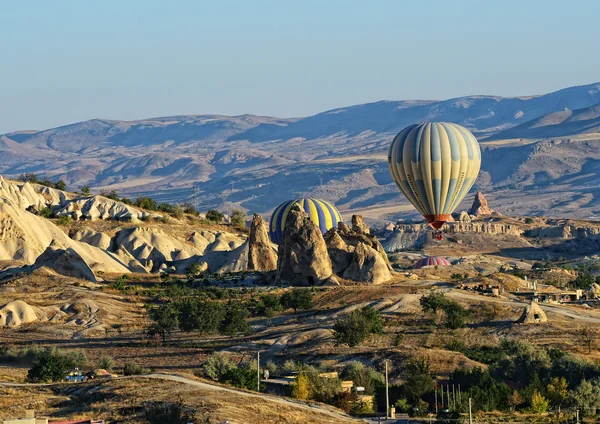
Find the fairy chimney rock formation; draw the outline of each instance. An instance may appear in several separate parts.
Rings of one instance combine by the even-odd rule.
[[[477,216],[486,215],[490,215],[495,212],[489,207],[488,202],[482,192],[477,192],[475,196],[473,204],[471,208],[468,212],[471,215]]]
[[[300,205],[295,204],[290,210],[286,222],[281,243],[278,250],[278,257],[276,281],[285,281],[296,284],[318,284],[328,279],[332,274],[332,264],[323,235],[317,225],[311,221]]]
[[[253,271],[269,271],[277,269],[277,255],[272,247],[265,223],[261,215],[257,214],[254,214],[250,228],[250,232],[248,240],[248,270]]]

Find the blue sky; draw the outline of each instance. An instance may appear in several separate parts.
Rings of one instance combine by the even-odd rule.
[[[442,99],[471,94],[519,95],[537,94],[600,80],[600,57],[598,53],[600,2],[593,0],[568,1],[536,0],[426,1],[278,0],[199,1],[109,0],[95,1],[5,0],[0,2],[0,133],[25,129],[43,129],[92,118],[131,119],[179,114],[219,113],[232,115],[250,113],[287,117],[313,114],[336,107],[386,99]]]

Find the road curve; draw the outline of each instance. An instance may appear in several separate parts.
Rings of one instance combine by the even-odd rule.
[[[323,405],[315,403],[307,403],[300,401],[296,401],[292,399],[259,393],[254,393],[195,380],[177,375],[172,374],[152,373],[142,375],[117,377],[116,380],[125,379],[154,379],[172,381],[212,391],[222,391],[253,398],[258,398],[268,402],[272,402],[289,407],[293,407],[314,413],[319,413],[340,420],[344,420],[348,422],[364,423],[366,421],[353,418],[341,412],[338,412]],[[0,386],[11,387],[42,387],[53,386],[59,384],[83,384],[81,383],[22,383],[0,382]]]

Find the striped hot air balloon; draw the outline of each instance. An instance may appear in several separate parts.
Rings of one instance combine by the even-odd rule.
[[[278,206],[272,214],[269,225],[269,236],[274,243],[279,244],[281,241],[287,217],[290,210],[293,205],[299,203],[300,205],[308,215],[310,220],[318,226],[323,234],[328,230],[337,226],[338,222],[343,221],[339,212],[331,203],[323,200],[310,198],[304,198],[287,201]]]
[[[415,269],[419,269],[426,266],[436,266],[434,265],[443,266],[451,266],[450,262],[446,259],[442,257],[441,257],[429,256],[431,257],[426,257],[420,260],[416,263],[414,267]]]
[[[457,124],[444,122],[428,122],[410,126],[401,131],[392,141],[388,155],[388,164],[390,172],[397,185],[407,198],[435,229],[441,228],[472,187],[480,170],[481,160],[481,150],[476,138],[465,128]]]

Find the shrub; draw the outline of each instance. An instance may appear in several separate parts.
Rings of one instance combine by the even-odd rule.
[[[202,267],[197,263],[193,263],[188,267],[186,275],[187,278],[190,279],[196,278],[198,276],[203,273]]]
[[[224,215],[220,212],[216,210],[212,209],[206,212],[206,219],[209,221],[216,223],[221,223],[224,217]]]
[[[112,200],[119,201],[119,197],[117,192],[114,190],[112,190],[108,191],[104,190],[100,192],[100,196],[102,196]]]
[[[182,404],[180,401],[176,402],[169,402],[163,401],[161,402],[153,402],[146,405],[144,411],[144,416],[147,423],[154,424],[163,424],[167,423],[172,424],[188,424],[197,422],[194,410]]]
[[[169,213],[173,213],[174,211],[174,206],[171,205],[167,203],[160,203],[162,204],[158,205],[158,210],[162,212]]]
[[[52,215],[53,214],[51,208],[47,206],[44,206],[38,211],[39,215],[45,218],[50,218]]]
[[[83,185],[85,186],[81,186],[80,189],[81,194],[85,196],[90,196],[91,194],[91,189],[89,185]]]
[[[123,373],[125,376],[146,374],[146,370],[141,366],[135,362],[131,361],[133,362],[130,362],[126,363],[123,369]]]
[[[69,216],[60,216],[57,221],[57,225],[62,226],[67,226],[71,225],[73,221],[71,217]]]
[[[298,371],[298,365],[292,360],[286,360],[283,367],[283,371],[286,373],[293,373],[297,371]]]
[[[534,223],[534,219],[532,217],[528,217],[525,219],[525,223],[528,224],[532,224]]]
[[[61,180],[58,181],[54,183],[54,188],[62,191],[66,190],[66,185],[65,181],[61,179]]]
[[[125,198],[121,198],[120,201],[125,204],[130,206],[134,204],[133,203],[129,198],[123,197]]]
[[[588,273],[584,273],[580,272],[577,276],[575,280],[572,281],[573,286],[577,289],[586,289],[590,286],[595,282],[595,279],[593,275]]]
[[[268,371],[269,371],[270,375],[274,375],[277,371],[277,366],[273,361],[269,360],[264,366],[264,369]]]
[[[231,224],[235,227],[239,229],[245,229],[246,227],[245,218],[246,220],[246,214],[241,210],[235,209],[232,211],[231,220]]]
[[[256,370],[249,367],[233,367],[228,370],[218,381],[232,385],[236,387],[243,388],[249,390],[256,390],[257,386],[257,377]]]
[[[197,211],[194,205],[188,202],[186,202],[181,205],[184,213],[189,214],[196,215],[197,213]]]
[[[35,183],[39,183],[40,182],[36,174],[34,173],[24,173],[19,176],[19,180],[23,182]]]
[[[114,361],[112,357],[108,356],[103,356],[100,360],[98,364],[99,368],[104,369],[108,371],[112,370],[114,366]]]
[[[127,274],[123,274],[123,275],[115,279],[115,280],[111,285],[110,287],[116,290],[122,291],[126,289],[126,282],[128,281],[129,277]]]

